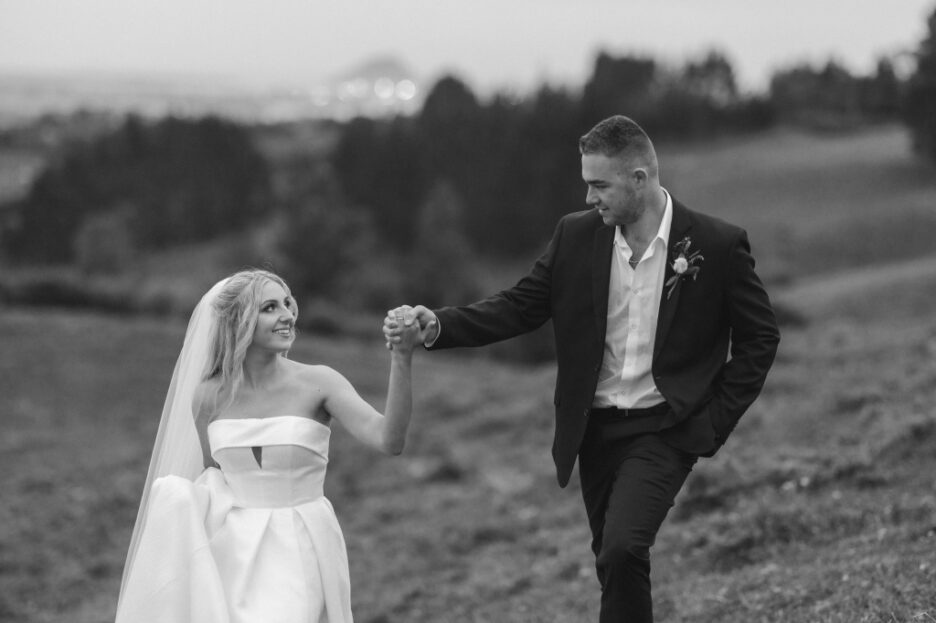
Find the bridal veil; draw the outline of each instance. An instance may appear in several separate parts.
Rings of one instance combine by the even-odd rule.
[[[194,393],[200,382],[207,363],[210,339],[216,319],[211,304],[227,282],[226,278],[214,285],[201,299],[190,318],[181,352],[177,361],[167,394],[158,428],[154,447],[130,544],[121,584],[121,600],[138,549],[140,540],[146,521],[151,490],[154,481],[163,476],[174,475],[193,480],[204,470],[203,455],[192,411]]]

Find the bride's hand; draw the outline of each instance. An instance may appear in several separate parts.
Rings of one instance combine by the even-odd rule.
[[[416,346],[424,341],[424,332],[417,321],[406,326],[404,316],[406,306],[391,310],[384,322],[383,330],[388,348],[402,354],[410,354]]]
[[[388,311],[384,320],[383,331],[388,349],[393,349],[403,329],[415,325],[419,332],[419,342],[424,344],[437,339],[439,330],[437,318],[431,310],[421,305],[414,307],[403,305]]]

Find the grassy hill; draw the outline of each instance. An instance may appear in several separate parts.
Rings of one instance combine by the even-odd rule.
[[[780,358],[763,394],[720,454],[697,465],[657,543],[654,576],[661,621],[913,621],[936,615],[934,548],[936,544],[935,470],[936,321],[929,317],[850,319],[843,315],[785,332]],[[556,487],[550,459],[552,367],[519,368],[465,355],[420,353],[416,366],[417,412],[407,452],[400,458],[384,458],[356,444],[344,431],[336,430],[327,489],[344,527],[351,559],[356,617],[362,621],[592,621],[598,594],[576,480],[565,491]],[[0,317],[3,432],[0,539],[0,621],[109,621],[164,390],[182,334],[182,326],[104,316],[6,310]],[[370,401],[381,405],[387,362],[379,341],[363,344],[306,336],[294,353],[297,360],[326,362],[347,375]]]
[[[802,325],[785,327],[780,353],[765,389],[718,457],[698,463],[657,541],[653,570],[658,620],[679,623],[936,622],[936,412],[936,317],[936,266],[931,247],[905,247],[905,231],[931,238],[936,180],[898,148],[902,135],[891,128],[856,136],[824,139],[784,133],[668,154],[669,188],[693,205],[748,226],[763,270],[791,280],[788,286],[774,280],[773,298],[806,319]],[[598,589],[576,477],[565,491],[557,488],[550,456],[553,366],[521,367],[494,362],[467,351],[416,355],[417,411],[405,455],[385,458],[362,447],[336,426],[326,492],[334,503],[348,541],[355,619],[363,623],[428,622],[556,623],[596,620]],[[122,566],[166,386],[185,330],[178,321],[0,307],[0,586],[0,621],[80,623],[112,620]],[[327,363],[346,375],[374,405],[382,405],[388,362],[373,318],[375,340],[361,341],[304,335],[293,352],[296,360]],[[854,263],[838,261],[854,246],[862,251]]]
[[[759,262],[770,276],[782,276],[788,279],[922,256],[936,252],[936,166],[913,156],[907,131],[897,126],[884,126],[856,133],[837,135],[817,135],[784,128],[760,135],[689,146],[661,146],[661,175],[664,185],[689,205],[748,228]]]

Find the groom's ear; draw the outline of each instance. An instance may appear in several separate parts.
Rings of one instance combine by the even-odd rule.
[[[646,169],[642,168],[635,168],[632,174],[635,184],[641,185],[646,183],[649,177]]]

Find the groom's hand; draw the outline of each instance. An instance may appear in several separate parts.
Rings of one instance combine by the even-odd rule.
[[[409,327],[417,323],[420,331],[419,340],[424,344],[435,340],[439,332],[438,322],[434,312],[421,305],[414,307],[404,305],[388,311],[384,321],[383,330],[388,349],[392,349],[393,343],[399,343],[405,327]],[[397,320],[402,316],[402,327]]]

